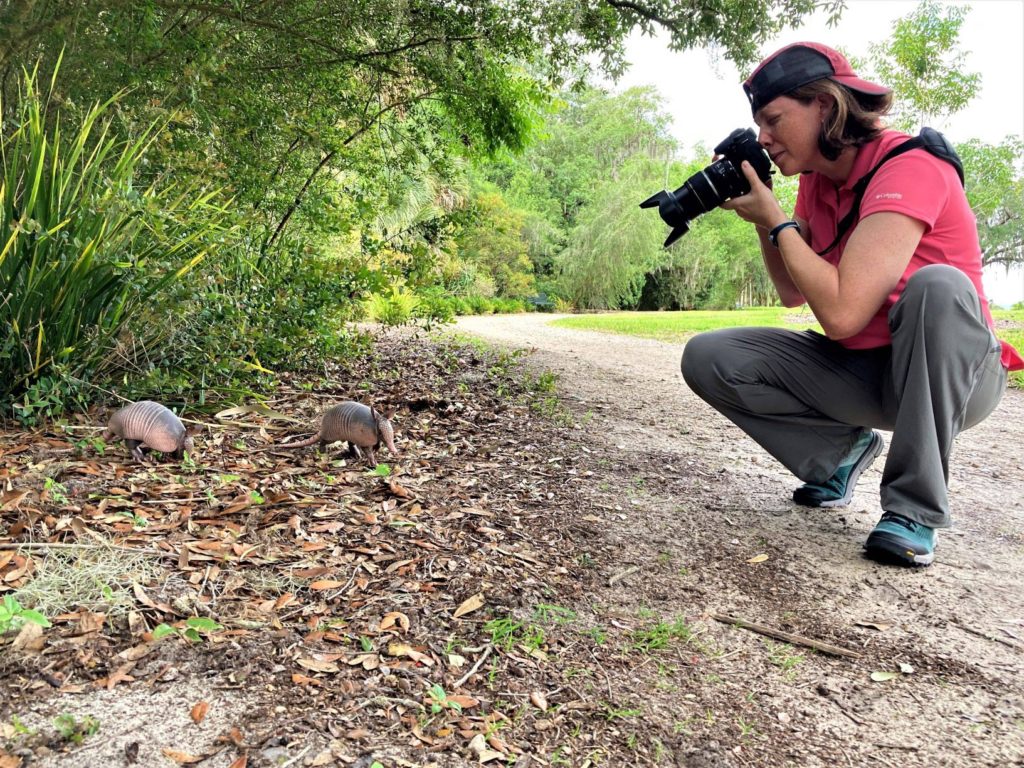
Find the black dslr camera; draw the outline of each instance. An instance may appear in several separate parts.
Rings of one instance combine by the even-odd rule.
[[[663,245],[667,247],[688,231],[688,221],[720,205],[726,200],[746,194],[750,191],[750,187],[740,167],[742,160],[749,161],[761,180],[766,183],[770,177],[771,159],[759,144],[753,131],[749,128],[735,130],[724,140],[714,148],[715,156],[723,156],[692,176],[680,187],[673,192],[663,190],[639,204],[641,208],[658,207],[661,218],[673,229]]]

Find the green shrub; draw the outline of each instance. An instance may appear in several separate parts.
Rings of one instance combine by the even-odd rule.
[[[111,119],[119,95],[86,111],[79,125],[71,128],[56,109],[55,75],[48,94],[41,92],[35,71],[25,74],[13,120],[4,124],[0,145],[0,328],[5,329],[0,345],[0,409],[5,410],[24,395],[18,415],[29,420],[36,414],[61,410],[53,397],[88,380],[111,374],[123,363],[123,336],[133,318],[143,313],[165,287],[183,278],[232,227],[216,192],[202,194],[153,179],[139,184],[141,160],[162,126],[154,124],[135,139],[118,138]]]
[[[389,326],[403,325],[409,322],[420,303],[420,299],[411,291],[401,286],[394,286],[389,294],[373,294],[365,301],[365,308],[368,319]]]
[[[466,302],[472,314],[489,314],[494,312],[494,303],[492,299],[477,295],[466,297]]]
[[[428,329],[437,324],[451,323],[456,313],[455,301],[452,297],[445,295],[444,290],[437,285],[417,291],[419,302],[414,311],[413,315],[421,320]]]

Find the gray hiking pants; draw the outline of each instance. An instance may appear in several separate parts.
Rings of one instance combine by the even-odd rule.
[[[684,380],[699,396],[731,420],[803,482],[820,483],[831,477],[865,427],[892,431],[881,484],[881,508],[934,528],[950,525],[947,490],[949,457],[955,435],[983,420],[996,407],[1006,387],[1007,375],[1000,361],[1001,347],[985,322],[977,292],[965,274],[947,265],[931,265],[916,271],[888,315],[893,345],[869,350],[850,350],[818,333],[769,328],[734,328],[699,334],[686,343],[681,364]]]

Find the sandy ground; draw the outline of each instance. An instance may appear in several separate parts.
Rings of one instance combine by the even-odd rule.
[[[562,329],[550,325],[551,315],[460,317],[456,329],[498,344],[531,349],[536,366],[559,374],[559,390],[589,440],[620,453],[638,477],[633,490],[620,498],[628,513],[610,517],[606,534],[617,549],[619,570],[649,563],[668,552],[687,565],[674,572],[653,569],[593,598],[627,608],[645,599],[659,600],[662,613],[719,610],[774,626],[817,627],[817,637],[855,638],[869,653],[859,661],[830,663],[780,681],[747,682],[760,700],[773,699],[782,728],[792,734],[795,752],[788,765],[1024,765],[1024,473],[1021,447],[1024,428],[1024,392],[1010,389],[990,419],[958,437],[949,486],[955,527],[941,532],[934,566],[924,569],[905,569],[872,563],[861,556],[861,545],[880,514],[878,491],[882,459],[863,475],[850,508],[812,511],[790,503],[797,481],[737,429],[688,390],[679,373],[681,346],[622,336]],[[756,553],[768,553],[770,568],[734,567]],[[706,764],[729,764],[729,752],[712,743]],[[908,665],[896,680],[873,681],[870,673],[899,668]],[[717,680],[727,699],[745,688]],[[747,648],[730,673],[742,677]],[[757,742],[737,764],[748,764]],[[698,753],[687,764],[702,764]]]

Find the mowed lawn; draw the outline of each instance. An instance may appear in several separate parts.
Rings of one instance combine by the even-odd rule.
[[[583,330],[600,331],[655,339],[668,342],[683,342],[695,333],[729,327],[748,326],[767,326],[784,327],[799,330],[811,328],[820,332],[820,328],[806,307],[791,309],[780,307],[761,307],[732,310],[712,311],[701,310],[672,312],[627,312],[575,315],[553,321],[555,325]],[[1024,308],[1010,310],[998,309],[992,310],[999,338],[1009,342],[1024,354]],[[1014,385],[1024,388],[1024,371],[1010,375]]]

